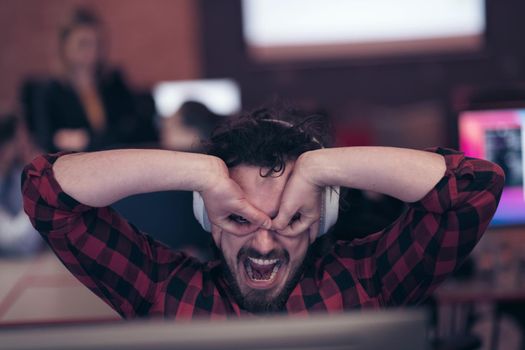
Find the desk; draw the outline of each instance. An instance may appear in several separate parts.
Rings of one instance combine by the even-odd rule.
[[[118,314],[72,276],[65,268],[52,252],[47,251],[35,257],[20,259],[0,259],[0,325],[63,323],[104,321],[120,319]]]

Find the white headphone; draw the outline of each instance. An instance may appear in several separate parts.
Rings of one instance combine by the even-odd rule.
[[[319,223],[319,228],[318,237],[327,233],[332,226],[336,223],[338,217],[339,201],[339,193],[340,189],[337,185],[332,187],[326,187],[322,196],[322,200],[321,213]],[[195,217],[205,231],[211,232],[211,223],[209,220],[202,197],[199,192],[193,192],[193,211]],[[289,127],[293,127],[293,125],[285,121],[272,119],[263,119],[263,121],[280,124]],[[321,143],[315,138],[312,139],[323,148]]]

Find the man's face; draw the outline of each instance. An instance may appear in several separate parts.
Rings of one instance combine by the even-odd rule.
[[[294,286],[310,242],[308,231],[292,237],[284,236],[274,231],[261,228],[244,236],[239,236],[223,231],[215,226],[212,231],[216,243],[223,255],[234,292],[241,295],[243,307],[251,311],[269,311],[279,307],[283,300]],[[293,169],[293,162],[288,162],[285,171],[281,176],[273,176],[264,177],[260,176],[260,167],[241,165],[230,169],[230,176],[243,190],[249,202],[272,218],[277,215],[283,191]],[[243,220],[239,218],[241,224]]]

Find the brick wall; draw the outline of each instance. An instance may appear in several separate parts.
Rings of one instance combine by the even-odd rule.
[[[16,0],[0,0],[0,110],[12,109],[16,107],[19,86],[26,77],[52,74],[58,67],[57,49],[58,45],[57,30],[76,6],[87,5],[99,14],[107,29],[109,46],[109,58],[110,62],[123,68],[130,82],[136,87],[147,88],[159,80],[190,79],[199,77],[201,68],[199,35],[198,30],[197,2],[192,0]]]

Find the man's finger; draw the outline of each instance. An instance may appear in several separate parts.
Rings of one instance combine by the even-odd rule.
[[[272,221],[270,217],[269,217],[263,212],[259,210],[250,204],[246,201],[244,201],[240,207],[234,214],[239,215],[246,219],[251,225],[245,225],[249,226],[253,225],[255,228],[262,227],[269,230],[272,226]]]
[[[294,236],[302,233],[310,228],[315,222],[316,221],[308,218],[303,218],[305,219],[298,220],[285,227],[284,229],[276,231],[280,234],[284,236]]]
[[[277,217],[273,219],[272,224],[272,229],[279,231],[282,230],[286,229],[289,225],[292,218],[298,210],[293,208],[288,208],[284,205],[282,204],[279,210]]]
[[[251,223],[249,224],[240,224],[233,222],[226,218],[217,223],[217,227],[218,226],[225,232],[239,236],[243,236],[251,233],[257,230],[260,226],[257,226]]]

